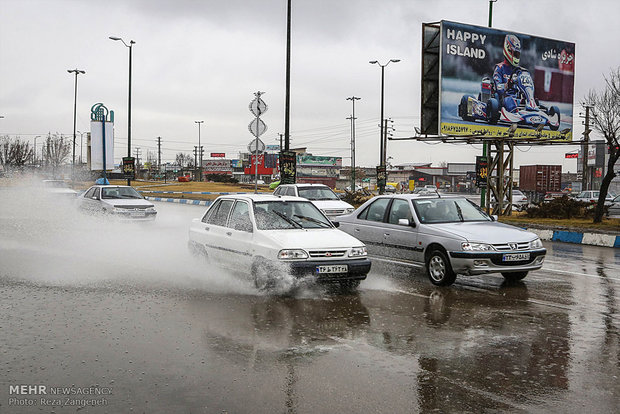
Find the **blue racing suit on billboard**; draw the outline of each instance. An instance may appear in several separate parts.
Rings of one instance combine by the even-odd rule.
[[[508,111],[513,112],[517,109],[517,101],[515,98],[518,92],[516,88],[511,81],[511,78],[516,68],[505,60],[494,67],[493,82],[494,91],[497,93],[497,97],[500,103],[500,107],[505,107]]]

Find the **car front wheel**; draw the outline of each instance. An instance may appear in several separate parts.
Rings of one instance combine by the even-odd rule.
[[[520,272],[503,272],[502,275],[507,281],[519,281],[523,279],[527,276],[528,272],[529,271],[522,271]]]
[[[255,287],[260,291],[267,291],[275,286],[274,274],[274,270],[267,261],[258,261],[253,264],[252,269],[252,276],[254,280]]]
[[[456,276],[446,255],[442,250],[434,249],[429,256],[426,265],[428,277],[433,284],[439,286],[447,286],[453,284],[456,278]]]

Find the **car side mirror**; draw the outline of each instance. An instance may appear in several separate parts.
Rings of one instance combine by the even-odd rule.
[[[493,221],[498,221],[498,215],[491,215],[492,222]]]
[[[416,226],[414,221],[407,219],[399,219],[398,221],[398,225],[414,227],[415,228]]]
[[[335,226],[334,227],[338,228],[340,225],[340,223],[338,222],[333,222],[331,223]]]

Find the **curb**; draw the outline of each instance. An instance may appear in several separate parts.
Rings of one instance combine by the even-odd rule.
[[[210,200],[194,200],[184,199],[170,198],[152,197],[148,197],[148,196],[144,198],[147,200],[154,201],[169,202],[181,204],[200,205],[207,206],[211,204],[213,202]]]
[[[541,240],[547,240],[578,244],[582,244],[605,247],[620,248],[620,236],[597,233],[567,231],[561,230],[555,230],[532,228],[525,229],[539,236]]]

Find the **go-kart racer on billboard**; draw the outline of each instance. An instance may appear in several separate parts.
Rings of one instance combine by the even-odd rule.
[[[553,131],[558,130],[560,123],[560,110],[555,106],[548,108],[538,104],[534,94],[534,83],[528,70],[519,66],[521,51],[521,44],[517,35],[509,34],[505,36],[503,51],[504,61],[495,65],[489,94],[489,82],[488,77],[482,78],[481,91],[477,99],[470,95],[464,95],[459,106],[459,115],[465,120],[482,120],[494,125],[500,122],[511,124],[519,124],[542,128],[547,126]]]

